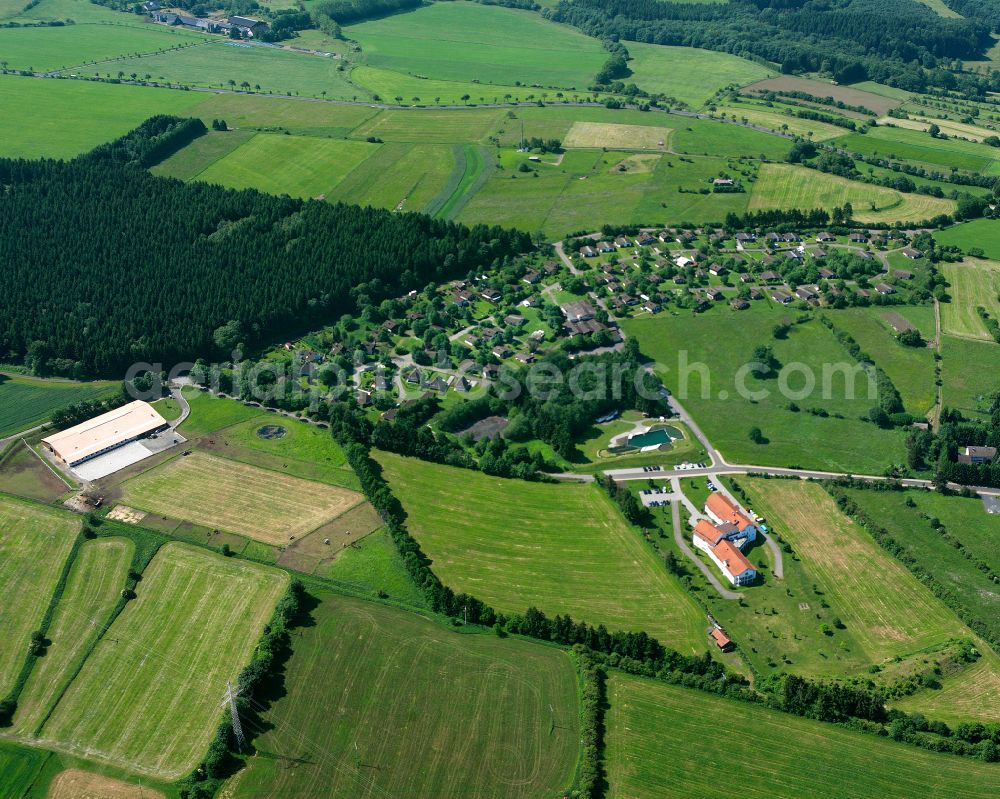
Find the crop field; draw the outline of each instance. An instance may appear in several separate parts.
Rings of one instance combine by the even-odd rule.
[[[164,794],[146,785],[132,783],[110,777],[72,768],[60,772],[51,782],[46,799],[165,799]]]
[[[638,338],[642,352],[658,363],[657,372],[668,388],[687,406],[707,435],[730,462],[788,466],[865,473],[880,473],[887,464],[905,461],[904,437],[896,431],[879,429],[858,419],[875,403],[866,377],[854,372],[855,364],[827,329],[816,321],[794,326],[786,340],[773,339],[772,330],[781,321],[794,319],[794,313],[773,304],[758,303],[742,313],[719,307],[697,316],[656,316],[624,321],[625,332]],[[766,392],[753,403],[748,395],[742,396],[736,375],[742,365],[751,361],[755,345],[771,345],[780,364],[805,363],[815,381],[812,391],[802,373],[788,374],[789,397],[783,396],[776,380],[748,376],[744,386],[751,392]],[[768,443],[759,445],[748,439],[751,427],[759,427]],[[807,413],[809,407],[828,411],[828,417]],[[803,409],[796,413],[787,408],[792,398]]]
[[[488,635],[460,635],[422,617],[380,605],[322,593],[312,625],[302,629],[285,672],[285,693],[261,719],[267,730],[256,740],[257,753],[223,790],[234,799],[265,796],[320,795],[331,797],[444,796],[511,799],[561,795],[573,779],[580,745],[576,675],[565,652],[531,643]]]
[[[869,533],[842,514],[832,499],[820,486],[800,481],[748,479],[741,482],[756,499],[755,510],[768,519],[768,525],[790,543],[796,554],[826,592],[846,627],[860,643],[872,662],[878,663],[968,634],[967,628],[901,564],[881,549],[871,538]]]
[[[431,79],[366,65],[359,65],[351,71],[351,81],[365,90],[374,98],[403,105],[423,106],[438,105],[462,105],[484,103],[519,102],[550,98],[552,92],[532,88],[525,85],[517,86]]]
[[[953,201],[920,194],[903,194],[888,188],[861,183],[833,175],[790,165],[769,163],[760,165],[759,178],[752,191],[749,206],[750,210],[831,208],[850,202],[855,208],[855,217],[860,221],[920,221],[953,211],[955,206]]]
[[[993,341],[977,310],[981,306],[995,319],[1000,317],[1000,262],[966,258],[962,263],[942,263],[942,271],[949,284],[948,293],[951,298],[950,302],[941,303],[941,316],[943,332],[955,336]]]
[[[718,107],[718,113],[728,115],[772,130],[790,133],[810,138],[814,141],[823,141],[844,135],[845,128],[818,121],[800,118],[746,103]]]
[[[948,136],[955,136],[980,142],[985,138],[995,134],[995,131],[991,129],[937,117],[927,117],[922,110],[914,109],[909,112],[914,115],[906,119],[889,117],[879,120],[880,124],[894,125],[901,128],[927,132],[931,124],[937,125],[942,133]]]
[[[138,598],[129,603],[98,644],[44,726],[40,743],[146,775],[172,781],[189,772],[204,754],[221,717],[220,698],[227,680],[233,680],[246,662],[288,581],[287,574],[242,561],[233,561],[184,544],[168,543],[154,556],[137,589]]]
[[[67,380],[52,380],[14,375],[0,375],[0,438],[30,428],[47,420],[52,412],[82,401],[99,399],[109,396],[120,387],[120,383],[108,382],[81,383]]]
[[[10,76],[0,76],[0,106],[6,110],[0,117],[0,157],[72,157],[123,134],[153,114],[182,114],[205,100],[194,93],[125,85],[117,85],[65,80],[39,80]]]
[[[985,414],[989,407],[989,398],[997,389],[996,375],[1000,373],[1000,346],[991,342],[969,340],[946,335],[942,337],[942,352],[943,404],[960,410],[967,415]],[[973,363],[976,368],[968,368]]]
[[[522,613],[533,605],[549,615],[570,614],[574,619],[607,626],[611,630],[646,631],[669,646],[688,652],[704,650],[704,616],[635,530],[628,527],[612,502],[593,485],[549,485],[507,480],[383,453],[377,454],[387,479],[408,513],[408,527],[432,561],[434,571],[448,587],[475,595],[500,610]]]
[[[849,105],[864,106],[880,116],[887,114],[889,110],[902,104],[902,99],[849,86],[840,86],[821,81],[791,76],[778,76],[748,86],[746,91],[753,93],[764,91],[801,91],[823,99],[829,97]]]
[[[658,152],[664,152],[672,132],[671,128],[639,125],[585,122],[578,121],[573,124],[562,143],[568,148],[604,148],[614,150],[652,150]]]
[[[671,142],[672,148],[678,153],[707,156],[765,158],[773,160],[784,160],[792,145],[788,139],[742,126],[703,119],[683,118],[667,115],[675,132]]]
[[[774,72],[757,63],[725,53],[688,47],[675,47],[629,41],[627,47],[631,58],[628,65],[633,74],[627,79],[646,91],[671,96],[693,108],[699,108],[718,90],[730,85],[742,86],[772,76]]]
[[[828,312],[829,317],[837,327],[849,333],[859,345],[889,377],[899,391],[906,409],[916,415],[923,415],[934,405],[935,397],[933,349],[926,347],[915,348],[903,345],[896,340],[894,332],[885,317],[887,310],[879,308],[849,309]],[[912,314],[927,318],[927,322],[922,326],[925,337],[933,337],[933,309],[929,306],[918,306],[905,309]]]
[[[432,4],[411,12],[397,14],[344,27],[344,35],[360,43],[365,63],[400,73],[442,80],[513,85],[518,81],[524,84],[586,89],[607,58],[598,40],[569,27],[548,22],[536,14],[525,11],[463,2]]]
[[[985,257],[1000,260],[1000,224],[996,220],[984,219],[979,219],[952,226],[934,234],[934,238],[939,244],[956,246],[967,252],[970,248],[977,247],[983,250]]]
[[[80,520],[71,514],[0,496],[0,596],[4,597],[0,612],[0,639],[6,643],[0,650],[0,696],[6,696],[14,684],[23,663],[32,631],[36,630],[46,611],[80,529]]]
[[[362,501],[361,495],[351,491],[290,476],[274,471],[197,452],[187,456],[179,456],[124,483],[123,501],[128,505],[149,512],[243,535],[265,543],[284,544],[313,530]]]
[[[837,141],[838,145],[852,152],[906,160],[938,166],[949,167],[975,172],[984,172],[996,159],[993,149],[985,145],[954,139],[936,139],[925,133],[900,128],[878,127],[871,130],[865,135],[851,134]]]
[[[224,132],[211,131],[199,137],[186,146],[152,167],[148,170],[156,175],[171,177],[187,181],[198,177],[215,163],[237,150],[257,135],[253,130],[243,129]],[[253,166],[240,164],[240,167]]]
[[[500,109],[480,109],[458,110],[419,109],[407,110],[390,109],[382,111],[359,126],[351,134],[353,138],[379,137],[386,141],[409,142],[424,144],[441,143],[451,144],[477,142],[487,137],[500,123],[503,113]]]
[[[11,743],[0,741],[0,799],[22,799],[39,774],[49,757],[50,753],[24,747]]]
[[[255,95],[222,93],[210,95],[197,109],[197,113],[207,124],[216,118],[225,119],[230,128],[267,129],[282,128],[294,135],[334,137],[344,137],[361,124],[380,112],[365,105],[347,105]]]
[[[852,799],[878,796],[887,799],[910,799],[922,795],[983,799],[993,795],[1000,770],[996,765],[927,751],[834,726],[638,677],[615,674],[608,681],[607,749],[608,799],[657,799],[668,796],[720,799],[733,796],[733,779],[738,779],[740,792],[748,796],[765,796],[777,799]],[[724,728],[728,740],[753,744],[710,747],[703,742],[716,740]]]
[[[11,19],[18,22],[59,21],[73,20],[76,24],[101,22],[137,26],[143,23],[134,16],[91,3],[87,0],[43,0],[27,9],[28,3],[22,3],[18,0],[0,0],[0,9],[8,9],[0,12],[0,19],[6,20]]]
[[[64,591],[46,636],[51,642],[44,657],[37,660],[19,698],[17,712],[14,721],[15,732],[30,737],[40,725],[72,675],[80,659],[90,648],[104,629],[124,587],[134,548],[133,542],[124,538],[106,538],[87,541],[82,544],[72,565]]]
[[[223,88],[247,83],[253,89],[270,93],[346,99],[368,99],[366,91],[349,81],[346,72],[338,71],[339,59],[291,52],[275,48],[232,42],[216,37],[201,45],[159,54],[121,59],[103,66],[115,73],[120,71],[151,75],[153,80],[184,85]],[[89,67],[82,73],[91,74]]]
[[[216,161],[197,176],[200,181],[220,184],[232,188],[255,188],[274,194],[287,193],[293,196],[305,198],[323,198],[350,172],[378,149],[378,145],[355,141],[259,133],[237,149]]]
[[[88,75],[94,69],[101,71],[124,69],[115,63],[102,63],[110,59],[140,53],[152,53],[205,41],[205,37],[195,32],[157,25],[145,25],[138,22],[130,25],[80,24],[70,26],[10,28],[0,29],[0,50],[10,69],[42,71],[63,70],[86,63]],[[99,62],[92,67],[91,62]]]

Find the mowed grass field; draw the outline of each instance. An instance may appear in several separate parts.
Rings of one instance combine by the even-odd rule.
[[[989,169],[996,159],[995,151],[987,145],[952,138],[946,139],[932,138],[928,133],[900,128],[876,127],[864,135],[851,134],[838,140],[837,144],[847,150],[864,154],[912,161],[937,166],[950,167],[973,172],[983,172]]]
[[[41,771],[49,757],[50,753],[24,747],[11,743],[0,741],[0,799],[22,799]]]
[[[901,564],[882,550],[865,530],[841,513],[832,498],[820,486],[803,481],[747,479],[741,482],[754,498],[755,511],[767,518],[769,527],[777,531],[789,543],[808,571],[819,581],[846,627],[863,648],[871,662],[878,663],[971,634],[958,618]]]
[[[13,686],[23,664],[32,632],[37,629],[48,607],[80,529],[80,519],[72,514],[6,497],[0,495],[0,595],[3,599],[0,609],[0,639],[4,644],[0,649],[0,696],[6,696]]]
[[[989,219],[978,219],[949,227],[934,234],[934,238],[939,244],[956,246],[966,251],[972,248],[980,248],[987,258],[1000,260],[1000,221]]]
[[[941,303],[941,319],[943,332],[956,336],[993,341],[977,309],[982,306],[996,320],[1000,314],[1000,262],[967,258],[959,263],[945,263],[940,266],[949,284],[948,293],[951,298],[949,302]]]
[[[920,691],[914,694],[892,702],[892,707],[911,713],[922,713],[927,718],[943,721],[951,726],[975,720],[985,723],[1000,723],[1000,658],[983,644],[981,660],[955,674],[940,679],[940,688]]]
[[[650,150],[663,153],[672,132],[671,128],[654,126],[577,121],[572,125],[563,141],[564,146],[568,148],[605,148],[615,150]]]
[[[787,466],[862,473],[880,473],[888,463],[905,462],[904,436],[897,431],[882,430],[859,420],[875,402],[867,379],[859,373],[851,386],[844,374],[852,374],[855,364],[827,328],[817,321],[795,325],[786,340],[773,339],[772,329],[778,322],[795,320],[795,312],[770,303],[756,303],[752,308],[738,313],[722,306],[696,316],[660,316],[626,320],[622,325],[628,335],[637,337],[642,352],[656,362],[656,373],[693,414],[697,422],[729,462]],[[760,380],[748,375],[744,385],[750,392],[767,392],[754,401],[741,395],[736,373],[751,360],[756,345],[770,345],[781,364],[806,364],[816,382],[810,392],[801,373],[789,375],[788,385],[793,397],[784,396],[777,380]],[[751,427],[759,427],[769,443],[757,445],[748,438]],[[831,415],[823,417],[805,412],[810,408],[822,408]],[[801,407],[800,413],[788,410],[791,397]],[[829,388],[824,390],[824,369]]]
[[[772,130],[790,133],[810,138],[814,141],[823,141],[844,135],[844,128],[826,123],[783,114],[776,111],[746,103],[734,104],[718,107],[718,113],[749,122]]]
[[[609,630],[645,631],[667,645],[688,653],[705,649],[705,620],[701,612],[634,529],[629,528],[612,502],[594,485],[550,485],[503,479],[378,452],[385,476],[408,514],[408,528],[432,560],[435,573],[453,590],[468,592],[502,611],[522,613],[533,605],[549,615],[566,614],[594,625],[605,624]]]
[[[79,661],[103,631],[123,589],[134,550],[134,544],[126,538],[108,538],[87,541],[82,544],[72,565],[65,588],[46,636],[51,642],[44,657],[37,660],[19,697],[14,723],[15,732],[27,736],[33,735],[70,678]]]
[[[855,209],[855,218],[861,221],[920,221],[953,211],[955,206],[953,201],[920,194],[904,194],[888,188],[866,184],[792,165],[767,163],[760,166],[758,181],[754,184],[749,203],[750,210],[831,208],[850,202]]]
[[[344,27],[344,35],[360,43],[364,61],[368,64],[401,73],[433,79],[513,86],[516,82],[585,90],[608,57],[598,40],[569,27],[549,22],[532,12],[465,2],[433,3],[410,12],[397,14]]]
[[[971,340],[945,335],[942,339],[942,354],[943,404],[960,410],[968,416],[984,415],[989,409],[990,396],[998,389],[996,375],[1000,373],[1000,346],[992,342]]]
[[[283,474],[279,472],[199,452],[186,456],[178,456],[125,482],[122,501],[127,505],[156,514],[238,534],[269,544],[284,544],[313,530],[363,501],[363,497],[356,492]]]
[[[137,589],[138,598],[129,603],[98,644],[44,726],[39,743],[142,774],[172,781],[189,772],[204,754],[221,717],[220,701],[227,680],[234,680],[248,658],[288,581],[287,574],[243,561],[230,560],[184,544],[168,543],[154,556]]]
[[[725,53],[688,47],[678,47],[630,42],[626,45],[632,59],[627,63],[633,74],[627,79],[646,91],[671,96],[693,108],[699,108],[719,89],[731,85],[741,86],[767,78],[776,73],[759,64]]]
[[[51,380],[15,375],[10,376],[0,375],[0,438],[28,429],[47,420],[53,412],[79,402],[107,397],[120,388],[120,383],[105,381],[82,383],[66,380]]]
[[[385,797],[476,797],[480,799],[514,799],[561,795],[572,781],[578,756],[579,718],[576,677],[568,656],[558,649],[490,635],[460,635],[416,614],[331,594],[319,594],[312,624],[301,630],[285,672],[285,693],[262,717],[265,730],[255,741],[257,753],[223,791],[234,799],[268,796]]]
[[[994,796],[1000,773],[998,765],[936,753],[834,726],[707,694],[636,677],[615,674],[608,680],[607,747],[608,799],[660,799],[664,797],[692,797],[716,799],[733,796],[738,787],[740,795],[781,799],[857,799],[864,797],[907,799],[923,795],[959,799],[983,799]]]

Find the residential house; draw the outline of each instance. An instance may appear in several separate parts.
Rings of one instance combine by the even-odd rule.
[[[596,257],[598,254],[596,250],[592,247],[587,244],[579,249],[579,253],[583,258],[587,258]]]
[[[592,319],[595,315],[595,309],[589,301],[584,300],[567,303],[560,306],[562,312],[565,318],[570,322],[577,322]]]
[[[730,306],[735,310],[744,310],[750,307],[750,303],[746,300],[738,297],[730,301]]]
[[[908,246],[900,251],[903,256],[911,260],[915,260],[923,257],[923,252],[918,249]]]
[[[534,285],[539,282],[541,278],[541,274],[534,270],[530,270],[522,277],[522,281],[530,285]]]
[[[876,292],[882,295],[889,295],[894,294],[897,290],[892,286],[884,283],[880,283],[875,286]]]
[[[958,462],[968,464],[983,464],[992,463],[995,459],[997,455],[997,448],[989,446],[967,446],[958,454]]]
[[[486,300],[493,303],[499,302],[502,298],[502,294],[499,290],[492,288],[487,288],[481,292],[481,296]]]

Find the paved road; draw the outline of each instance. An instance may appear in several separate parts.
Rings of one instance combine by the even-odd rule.
[[[687,528],[682,525],[680,510],[680,503],[675,497],[671,503],[673,529],[675,542],[688,559],[697,567],[722,598],[729,600],[740,600],[740,594],[725,587],[707,565],[699,559],[687,542],[685,534]]]
[[[170,423],[170,427],[173,431],[177,428],[189,417],[191,410],[189,403],[183,394],[183,385],[174,385],[170,387],[170,396],[177,401],[181,408],[181,412],[177,419]]]

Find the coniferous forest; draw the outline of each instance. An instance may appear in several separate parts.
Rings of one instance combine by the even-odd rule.
[[[0,160],[0,360],[28,358],[36,368],[73,376],[117,376],[135,361],[173,362],[201,357],[227,357],[235,344],[257,344],[357,309],[358,298],[375,301],[489,265],[495,259],[531,248],[527,234],[483,226],[470,228],[420,215],[273,196],[253,190],[240,191],[152,176],[142,168],[154,150],[162,156],[173,137],[181,144],[192,134],[186,121],[160,119],[158,124],[147,124],[115,143],[71,161]]]

